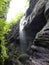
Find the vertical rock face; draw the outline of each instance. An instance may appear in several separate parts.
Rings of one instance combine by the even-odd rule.
[[[43,27],[46,24],[47,21],[46,20],[45,16],[44,16],[45,4],[46,4],[46,1],[43,0],[43,1],[39,0],[36,5],[34,6],[34,8],[32,8],[33,10],[32,11],[31,14],[28,17],[26,17],[27,24],[26,25],[24,25],[24,28],[26,28],[24,29],[25,30],[28,37],[28,38],[31,37],[34,39],[34,38],[37,32],[39,32]],[[25,23],[25,21],[24,22]],[[29,11],[29,10],[28,10]],[[22,21],[23,22],[23,21]],[[26,29],[26,30],[25,29]]]
[[[35,6],[38,1],[39,0],[30,0],[30,4],[28,9],[27,10],[25,14],[26,14],[26,17],[28,17],[32,12]]]
[[[47,2],[45,12],[45,16],[48,21],[49,18],[49,2]]]
[[[36,2],[36,5],[34,5],[34,8],[33,5],[31,4],[32,5],[32,11],[29,16],[26,17],[22,21],[19,22],[23,25],[21,25],[23,28],[22,31],[24,31],[26,36],[22,35],[24,37],[26,38],[26,40],[28,40],[27,42],[24,41],[24,42],[22,42],[21,46],[22,45],[22,49],[24,49],[24,48],[26,49],[24,46],[29,45],[29,42],[28,41],[33,41],[37,32],[39,32],[43,27],[46,24],[47,21],[46,20],[45,16],[44,16],[45,6],[47,2],[46,0],[40,0],[38,2]],[[23,41],[24,38],[20,37],[21,41]],[[29,13],[29,9],[28,9],[28,13]],[[34,0],[33,1],[35,3]],[[29,7],[30,8],[31,6]],[[31,11],[31,10],[30,10]],[[25,43],[24,42],[25,42]],[[24,44],[23,44],[24,43]]]
[[[49,48],[49,2],[47,2],[45,10],[45,16],[47,20],[47,22],[43,29],[38,33],[37,34],[34,41],[35,45],[37,45],[47,47]]]
[[[24,28],[26,25],[27,27],[30,22],[30,18],[28,22],[28,19],[29,17],[27,16],[30,16],[33,11],[34,8],[36,3],[37,3],[38,0],[34,1],[36,0],[30,0],[30,5],[27,11],[26,12],[25,16],[24,16],[20,22],[20,41],[21,51],[22,51],[26,52],[27,50],[27,46],[29,45],[28,38],[29,38],[27,34],[29,33],[30,34],[29,32],[32,30],[28,29],[30,31],[26,31]],[[28,26],[28,28],[29,28],[29,27]],[[21,31],[21,29],[22,29],[22,30]]]
[[[20,23],[17,24],[18,24],[13,26],[13,27],[7,36],[7,40],[8,40],[8,42],[12,43],[11,42],[15,42],[15,40],[17,41],[18,40],[19,41],[19,39],[22,41],[21,48],[23,48],[25,51],[29,44],[29,46],[34,39],[37,32],[39,32],[43,27],[46,24],[47,21],[46,20],[45,16],[44,15],[45,6],[47,2],[47,0],[40,0],[39,1],[37,0],[35,1],[35,0],[30,0],[30,5],[26,13],[25,18],[23,19],[22,23],[25,23],[25,19],[27,21],[27,24],[25,25],[23,24],[21,26],[23,25],[25,27],[23,29],[24,32],[23,32],[23,34],[21,34],[21,37],[19,36],[19,25]],[[24,41],[24,37],[25,37],[25,40],[27,40],[27,41]],[[29,10],[31,13],[29,13]],[[34,3],[32,4],[32,3]],[[32,8],[30,9],[30,8]],[[28,14],[29,13],[29,14]],[[21,22],[21,21],[20,21]],[[17,43],[16,43],[17,44]],[[24,44],[23,44],[24,43]],[[26,47],[26,48],[25,47]]]
[[[47,21],[46,20],[45,16],[44,16],[45,5],[47,0],[30,0],[30,5],[25,14],[26,14],[24,19],[23,19],[22,24],[25,27],[23,28],[26,33],[26,35],[28,40],[33,40],[37,32],[39,32],[43,27],[45,25]],[[18,24],[13,26],[13,27],[7,36],[8,41],[14,42],[11,39],[16,40],[16,39],[19,39],[19,23]],[[27,24],[26,24],[25,20],[27,21]],[[31,13],[29,14],[29,10]],[[32,3],[34,3],[32,4]],[[32,8],[30,9],[30,8]],[[36,3],[37,3],[37,4]],[[32,12],[31,11],[32,11]],[[20,21],[21,22],[21,21]],[[25,24],[26,24],[26,25]]]
[[[25,31],[26,34],[24,35],[23,33],[23,35],[22,38],[21,37],[19,37],[19,24],[15,26],[11,29],[11,31],[9,32],[9,34],[8,34],[9,36],[7,37],[9,40],[7,40],[10,41],[11,44],[8,44],[7,48],[8,48],[8,52],[7,52],[9,56],[9,59],[7,59],[5,60],[5,65],[7,65],[8,62],[9,62],[9,65],[49,65],[49,5],[48,4],[49,4],[49,2],[47,2],[47,0],[40,0],[36,4],[32,12],[26,15],[30,15],[25,17],[26,20],[27,20],[27,25],[26,26],[24,25],[24,29],[23,29]],[[21,48],[22,49],[26,50],[26,53],[25,52],[24,53],[20,50],[20,42],[19,42],[19,39],[21,40],[22,43],[22,46],[21,47],[23,47],[23,48]],[[23,37],[25,37],[25,35],[26,35],[26,38],[25,38],[27,40],[26,43],[24,43],[24,39],[22,39]],[[26,46],[28,45],[27,49],[26,49]],[[26,13],[28,13],[28,11]],[[37,36],[36,33],[37,33]],[[36,35],[36,38],[35,35]],[[34,37],[35,37],[35,40]],[[34,39],[34,42],[33,39]],[[31,19],[30,18],[31,17]],[[24,46],[24,45],[26,45]],[[32,0],[33,1],[33,0]],[[23,22],[23,21],[22,21]],[[25,23],[25,22],[24,22]],[[46,24],[46,25],[45,24]],[[45,26],[44,25],[45,25]],[[44,27],[44,28],[43,27]],[[43,28],[43,29],[42,28]],[[41,29],[42,29],[42,30]],[[40,30],[41,30],[41,31]],[[40,31],[40,32],[39,32]],[[12,32],[12,33],[11,32]],[[38,32],[38,33],[37,32]],[[22,34],[21,35],[22,35]],[[13,41],[12,41],[13,40]],[[12,42],[12,43],[11,42]],[[15,42],[15,43],[14,43]],[[23,43],[24,43],[24,44]],[[32,44],[32,45],[31,45]]]
[[[31,54],[32,59],[31,59],[34,64],[37,65],[49,65],[49,14],[48,16],[49,12],[48,9],[49,11],[49,4],[48,6],[49,2],[47,2],[45,10],[45,16],[47,20],[47,23],[41,31],[37,33],[36,37],[35,38],[33,43],[35,44],[31,46],[31,51],[32,49],[30,56]]]

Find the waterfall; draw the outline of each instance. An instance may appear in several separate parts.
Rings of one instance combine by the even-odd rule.
[[[26,32],[24,28],[24,27],[27,23],[27,20],[25,19],[25,15],[21,20],[20,22],[19,29],[20,42],[20,47],[22,52],[26,52],[27,48],[27,43],[28,45],[27,41]]]

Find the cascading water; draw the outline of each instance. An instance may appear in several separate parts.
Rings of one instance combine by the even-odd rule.
[[[26,32],[24,28],[24,27],[27,23],[27,20],[25,18],[25,16],[21,19],[19,29],[20,41],[20,47],[22,52],[26,52],[27,48],[27,43]]]
[[[24,28],[27,24],[27,27],[29,23],[30,24],[32,20],[33,17],[34,19],[34,15],[32,18],[32,12],[34,8],[34,7],[38,0],[34,1],[36,0],[30,0],[30,5],[27,11],[26,10],[26,15],[24,16],[23,17],[20,22],[20,24],[19,28],[20,26],[19,30],[20,42],[20,46],[22,51],[26,51],[27,47],[27,43],[28,43],[26,35],[26,32]],[[34,14],[34,13],[33,12],[33,14]]]

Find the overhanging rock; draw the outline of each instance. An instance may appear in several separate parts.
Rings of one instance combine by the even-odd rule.
[[[45,16],[47,20],[47,22],[43,29],[38,33],[37,34],[34,41],[34,44],[38,46],[41,46],[49,48],[49,2],[47,2],[45,10]]]
[[[31,13],[26,17],[27,14],[27,11],[23,20],[22,20],[22,23],[21,26],[25,26],[23,27],[23,30],[25,30],[26,31],[27,38],[28,40],[33,40],[37,32],[39,32],[43,27],[46,24],[47,21],[46,20],[45,16],[44,15],[45,6],[47,2],[47,0],[43,0],[41,1],[41,0],[39,0],[36,4],[36,5],[34,5],[34,8]],[[16,40],[19,39],[19,25],[21,24],[19,23],[12,28],[11,31],[8,33],[7,37],[8,41],[10,41],[13,42],[13,40]],[[28,10],[29,10],[29,7]],[[32,4],[31,5],[32,5]],[[33,7],[33,6],[32,6]],[[21,22],[21,21],[20,21]],[[26,21],[26,22],[25,22]]]

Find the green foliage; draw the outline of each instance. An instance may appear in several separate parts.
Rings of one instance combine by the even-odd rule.
[[[6,52],[5,43],[6,43],[5,40],[6,42],[4,35],[6,32],[4,31],[4,27],[6,24],[5,20],[6,22],[6,17],[7,9],[8,9],[10,0],[0,0],[0,64],[3,65],[4,65],[4,61],[7,56]]]
[[[14,24],[20,21],[20,20],[24,14],[24,12],[17,13],[15,16],[16,17],[12,19],[11,22],[12,23],[7,24],[6,21],[6,15],[8,11],[10,0],[0,0],[0,64],[3,65],[4,65],[4,62],[7,57],[5,44],[6,44],[5,40],[6,42],[4,35],[5,34],[8,32],[10,27]],[[25,9],[26,9],[26,8],[25,7]]]
[[[30,2],[30,0],[26,0],[29,2]]]
[[[11,25],[12,24],[18,23],[24,14],[23,12],[20,12],[16,14],[14,18],[9,21],[9,23],[7,20],[7,23]]]
[[[15,24],[19,23],[24,14],[25,13],[19,12],[21,13],[17,13],[15,17],[14,19],[13,17],[13,19],[9,21],[9,24],[6,20],[6,25],[4,27],[4,35],[6,31],[6,34],[8,34],[8,32]]]
[[[9,24],[13,24],[19,22],[22,17],[26,11],[29,6],[29,4],[30,0],[26,0],[26,5],[23,6],[25,7],[21,10],[19,11],[21,12],[16,12],[14,17],[11,19],[7,21],[5,21]],[[21,6],[21,5],[20,4],[20,6]],[[19,8],[18,7],[18,9],[19,9]],[[10,9],[9,8],[9,10],[10,10]],[[8,13],[7,12],[7,14],[8,14]],[[10,15],[9,14],[9,16],[10,16]]]

